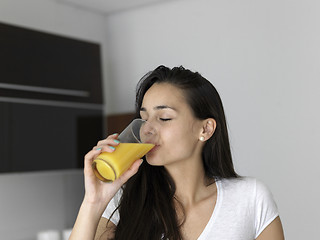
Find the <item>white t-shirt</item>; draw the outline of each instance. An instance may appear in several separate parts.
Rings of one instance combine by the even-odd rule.
[[[271,193],[265,185],[253,178],[249,178],[228,179],[222,179],[217,181],[217,198],[216,205],[208,223],[199,237],[198,240],[250,240],[256,239],[259,235],[279,214]],[[104,217],[109,219],[117,205],[121,195],[121,190],[118,193],[108,205],[102,217]],[[110,220],[116,225],[120,219],[117,210]]]

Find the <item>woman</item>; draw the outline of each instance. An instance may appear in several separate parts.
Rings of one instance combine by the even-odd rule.
[[[284,239],[281,223],[276,206],[269,191],[258,181],[252,178],[239,177],[234,170],[232,160],[224,111],[219,95],[211,83],[200,75],[180,67],[170,69],[164,66],[160,66],[141,79],[137,87],[136,104],[137,116],[150,122],[152,126],[148,133],[156,147],[146,155],[145,160],[137,160],[125,174],[111,184],[103,183],[96,178],[90,164],[101,151],[112,152],[118,143],[116,133],[101,141],[85,157],[85,196],[72,232],[70,239],[104,239],[138,239],[142,240],[179,239],[192,240],[196,239],[241,240],[257,239],[262,240],[280,240]]]

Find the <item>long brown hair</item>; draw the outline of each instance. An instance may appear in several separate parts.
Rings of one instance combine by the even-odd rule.
[[[120,216],[120,220],[115,231],[115,240],[158,240],[163,239],[178,240],[182,239],[180,228],[183,222],[179,222],[176,214],[175,205],[176,202],[175,195],[176,188],[173,179],[163,166],[151,166],[145,160],[137,174],[132,177],[123,187],[123,194],[118,208]],[[159,66],[154,70],[145,75],[139,82],[137,86],[136,97],[136,113],[138,118],[144,95],[153,84],[162,82],[169,83],[183,90],[187,100],[196,118],[201,119],[214,118],[217,124],[214,134],[206,143],[203,149],[202,158],[206,177],[214,181],[220,178],[234,178],[238,176],[234,169],[231,154],[226,121],[222,102],[217,91],[212,84],[198,73],[186,69],[182,67],[176,67],[172,69],[164,66]]]

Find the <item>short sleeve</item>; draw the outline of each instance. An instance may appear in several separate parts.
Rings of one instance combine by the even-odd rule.
[[[257,180],[256,183],[255,205],[255,227],[256,231],[255,238],[256,239],[267,226],[278,216],[279,216],[278,209],[271,192],[269,190],[264,184]]]
[[[110,221],[116,225],[117,225],[120,219],[119,213],[118,210],[116,210],[119,204],[121,196],[122,196],[122,189],[120,189],[112,199],[110,202],[102,215],[102,217],[109,219]]]

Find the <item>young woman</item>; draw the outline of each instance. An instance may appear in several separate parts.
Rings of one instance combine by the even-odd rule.
[[[85,157],[85,196],[70,238],[77,240],[107,239],[140,240],[197,240],[215,239],[220,240],[284,240],[282,227],[276,206],[268,189],[260,182],[253,178],[239,177],[234,170],[230,149],[224,110],[218,93],[211,83],[199,74],[180,67],[170,69],[164,66],[160,66],[141,79],[137,87],[136,104],[137,117],[147,120],[152,126],[148,133],[155,146],[146,156],[144,160],[137,160],[127,172],[111,184],[99,181],[92,172],[91,163],[101,151],[112,152],[118,143],[116,135],[112,135],[98,143]]]

